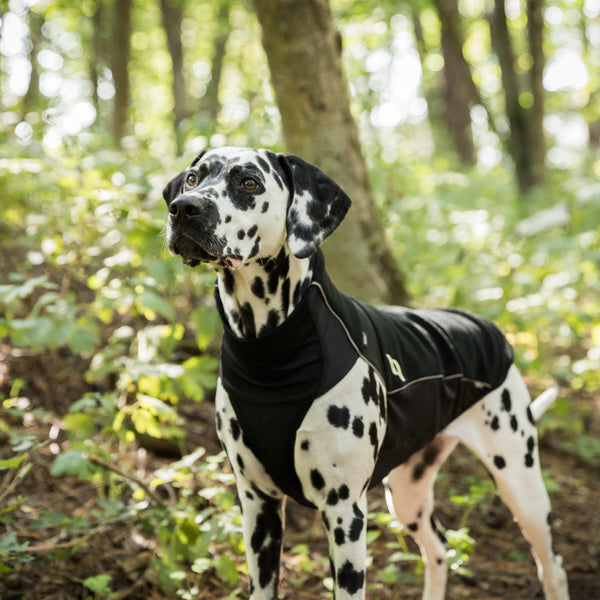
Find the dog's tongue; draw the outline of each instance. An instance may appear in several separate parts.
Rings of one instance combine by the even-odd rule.
[[[227,256],[225,259],[233,269],[237,268],[241,265],[243,261],[242,258],[235,256]]]

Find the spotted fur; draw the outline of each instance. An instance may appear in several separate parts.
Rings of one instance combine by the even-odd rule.
[[[222,304],[222,318],[237,337],[249,340],[268,336],[290,317],[311,285],[314,251],[339,225],[350,205],[349,197],[325,174],[300,159],[252,149],[222,148],[204,152],[166,186],[163,195],[168,206],[167,246],[190,266],[207,263],[217,272],[217,284]],[[384,481],[389,508],[417,541],[426,565],[423,599],[440,600],[444,597],[447,577],[446,541],[433,516],[433,483],[440,467],[459,441],[469,447],[484,463],[531,544],[547,600],[568,600],[567,580],[559,557],[552,551],[550,505],[540,472],[535,420],[552,401],[552,391],[532,403],[521,377],[513,364],[501,386],[490,391],[403,463],[391,470]],[[336,600],[360,600],[366,597],[366,495],[384,438],[389,435],[387,393],[384,381],[366,358],[359,356],[339,382],[314,398],[291,439],[293,467],[305,500],[319,510],[327,533]],[[249,445],[249,435],[220,379],[216,396],[216,427],[236,478],[242,510],[252,600],[276,600],[282,538],[284,494]]]

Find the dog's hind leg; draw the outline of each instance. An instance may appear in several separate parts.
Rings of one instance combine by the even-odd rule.
[[[444,600],[447,576],[446,541],[443,535],[438,531],[432,516],[434,505],[434,485],[437,472],[457,443],[456,439],[439,434],[432,442],[410,457],[408,461],[392,470],[385,481],[387,502],[390,511],[408,530],[419,546],[425,565],[425,579],[423,600]]]
[[[538,453],[537,434],[533,414],[540,412],[535,402],[531,405],[528,391],[517,369],[513,365],[504,383],[457,419],[443,432],[456,436],[480,458],[491,474],[503,501],[508,506],[530,544],[537,564],[538,574],[547,600],[568,600],[567,576],[561,566],[562,558],[553,552],[550,525],[551,515],[549,498],[542,478]]]

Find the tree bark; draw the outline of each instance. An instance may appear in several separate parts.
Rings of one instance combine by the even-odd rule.
[[[543,74],[545,63],[545,56],[543,50],[544,20],[543,16],[544,0],[527,0],[527,16],[530,50],[533,61],[529,74],[530,86],[533,97],[533,104],[529,112],[529,123],[531,142],[531,160],[534,180],[537,185],[545,179],[545,162],[546,150],[543,123],[545,111],[544,106],[544,99]]]
[[[128,119],[128,111],[130,99],[130,86],[128,65],[130,53],[131,19],[132,0],[117,0],[114,5],[113,34],[113,46],[111,54],[111,68],[115,90],[113,110],[113,133],[116,145],[120,146]]]
[[[510,128],[510,138],[508,144],[508,150],[514,162],[517,182],[519,189],[523,194],[536,183],[532,172],[530,139],[526,114],[519,102],[520,87],[514,67],[515,59],[506,20],[504,0],[495,0],[494,9],[490,18],[490,29],[492,45],[500,64],[502,81],[505,95],[506,113]]]
[[[161,0],[160,4],[163,26],[167,39],[167,45],[171,59],[173,76],[172,87],[174,101],[173,120],[178,155],[182,155],[184,139],[183,134],[180,128],[181,122],[188,116],[187,99],[187,93],[184,76],[183,47],[181,36],[181,27],[183,16],[181,0]]]
[[[212,132],[220,111],[221,106],[219,100],[219,91],[223,66],[226,53],[226,48],[228,39],[231,32],[231,25],[229,16],[230,10],[230,2],[227,0],[220,0],[216,18],[217,20],[217,32],[213,44],[214,49],[211,66],[211,79],[207,87],[206,92],[201,101],[200,111],[204,114],[208,124],[208,132]]]
[[[91,19],[91,25],[92,29],[91,36],[91,42],[92,50],[89,59],[89,73],[92,86],[92,101],[98,117],[100,116],[99,98],[98,94],[99,74],[99,66],[101,63],[103,54],[102,29],[102,4],[101,0],[94,1],[95,11]]]
[[[30,33],[31,48],[30,55],[31,72],[27,90],[23,98],[21,109],[21,120],[23,120],[27,114],[35,108],[36,101],[38,100],[40,95],[39,88],[39,74],[37,62],[37,57],[42,41],[42,28],[44,21],[43,15],[33,12],[29,9],[28,14]]]
[[[472,80],[470,68],[463,54],[464,37],[460,25],[460,20],[457,0],[434,0],[441,25],[441,44],[444,61],[444,75],[445,119],[449,130],[454,140],[454,146],[461,161],[471,166],[475,160],[475,152],[471,128],[470,106],[474,95],[475,86]]]
[[[318,166],[341,185],[353,200],[353,207],[340,228],[325,245],[329,267],[334,277],[348,293],[367,299],[395,303],[407,303],[408,295],[385,237],[369,184],[366,166],[361,150],[357,128],[350,111],[346,81],[342,70],[340,37],[334,28],[329,5],[326,0],[252,0],[263,32],[263,45],[268,59],[272,82],[282,120],[283,134],[287,150]]]

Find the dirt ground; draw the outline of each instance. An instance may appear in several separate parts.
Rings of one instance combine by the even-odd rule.
[[[74,542],[43,539],[31,526],[32,514],[50,507],[70,515],[83,514],[94,502],[96,491],[92,484],[72,478],[55,478],[49,472],[54,457],[48,446],[35,454],[31,470],[19,485],[9,490],[10,472],[0,470],[0,510],[23,497],[28,500],[11,513],[10,531],[18,531],[18,542],[28,542],[34,561],[14,566],[12,573],[0,574],[0,597],[4,600],[70,600],[94,597],[82,584],[85,578],[100,572],[112,574],[113,598],[156,600],[165,599],[149,566],[152,546],[143,547],[130,529],[117,522]],[[559,430],[547,432],[540,442],[542,466],[552,483],[555,550],[562,555],[568,575],[572,600],[600,600],[600,469],[585,462],[578,454],[566,452]],[[453,573],[449,577],[447,599],[543,599],[527,544],[507,510],[496,497],[477,505],[466,522],[476,543],[467,565],[474,575],[469,578]],[[54,422],[37,423],[32,415],[17,419],[0,408],[0,418],[14,430],[22,429],[44,440],[54,424],[60,429],[60,419],[87,388],[83,375],[87,364],[79,358],[59,351],[36,356],[0,345],[0,392],[6,394],[15,376],[24,380],[31,405],[54,411]],[[330,595],[323,586],[323,571],[308,576],[298,565],[298,557],[288,551],[299,542],[309,545],[313,562],[326,561],[327,549],[322,527],[314,520],[314,513],[290,502],[282,566],[280,597],[292,600],[330,599]],[[388,565],[394,550],[387,546],[397,538],[385,527],[370,547],[374,561],[367,574],[370,600],[419,599],[422,593],[422,576],[415,572],[414,563],[395,563],[402,573],[395,583],[383,584],[377,573]],[[463,477],[470,473],[486,481],[486,471],[461,447],[449,459],[437,486],[437,518],[447,529],[459,528],[465,509],[448,500],[449,495],[469,491]],[[182,404],[189,447],[202,444],[211,453],[219,449],[214,431],[212,403]],[[600,394],[577,394],[563,388],[560,393],[571,402],[581,416],[587,436],[600,436]],[[202,576],[200,599],[224,600],[233,597],[213,573]],[[168,462],[160,448],[149,448],[142,471],[149,473]],[[386,510],[381,488],[370,492],[370,511]],[[8,434],[0,432],[0,459],[11,456]],[[6,526],[0,519],[0,559]]]

